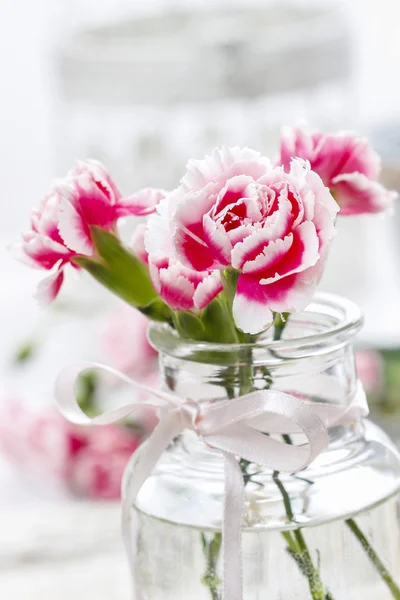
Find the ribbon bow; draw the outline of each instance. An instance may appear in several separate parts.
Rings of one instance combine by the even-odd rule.
[[[95,363],[83,363],[68,367],[61,372],[56,381],[56,397],[60,410],[67,419],[78,425],[104,425],[121,421],[141,406],[151,406],[160,410],[160,421],[141,450],[126,487],[122,510],[123,537],[132,573],[134,569],[134,548],[130,523],[132,506],[142,486],[151,473],[158,460],[174,438],[186,429],[192,430],[212,448],[221,452],[224,458],[225,491],[222,532],[223,536],[223,560],[224,586],[223,599],[228,600],[243,600],[243,590],[241,550],[241,526],[244,498],[244,481],[237,459],[239,457],[273,470],[294,473],[308,466],[329,444],[327,427],[351,422],[367,415],[368,409],[364,393],[360,385],[350,405],[346,407],[317,403],[308,403],[278,390],[255,391],[234,399],[201,406],[189,399],[183,399],[163,391],[148,387],[107,366]],[[75,385],[77,378],[85,371],[92,368],[102,369],[109,372],[136,389],[148,392],[150,399],[145,401],[137,401],[90,419],[80,408],[76,400]],[[303,432],[307,443],[297,446],[283,443],[264,434],[277,432],[284,433]]]

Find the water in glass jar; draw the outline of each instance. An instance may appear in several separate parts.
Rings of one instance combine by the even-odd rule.
[[[209,544],[216,532],[206,531],[157,519],[142,512],[135,512],[135,525],[138,529],[136,540],[137,559],[135,575],[135,600],[220,600],[222,586],[215,583],[211,587],[206,585],[210,578],[210,562],[207,558],[204,543]],[[313,564],[318,568],[320,576],[329,593],[324,599],[335,600],[392,600],[393,596],[361,544],[343,519],[318,526],[306,527],[302,531],[312,555]],[[243,534],[244,600],[313,600],[307,575],[301,572],[298,565],[288,551],[282,532],[256,528]],[[400,582],[400,536],[398,498],[393,498],[357,516],[355,520],[389,570],[396,581]],[[220,554],[215,575],[217,581],[222,579],[221,565],[222,559]],[[388,531],[397,533],[387,538]]]

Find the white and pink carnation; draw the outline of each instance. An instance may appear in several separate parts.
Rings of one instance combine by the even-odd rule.
[[[163,278],[171,288],[175,283],[177,298],[184,288],[177,280],[184,282],[186,287],[185,300],[189,298],[189,287],[181,267],[176,267],[172,254],[189,268],[203,274],[232,267],[240,272],[233,310],[236,325],[246,333],[256,334],[265,329],[272,321],[274,312],[292,312],[304,309],[311,300],[322,274],[326,253],[335,234],[334,223],[339,207],[319,176],[311,170],[308,162],[298,159],[292,161],[289,174],[281,167],[272,167],[268,160],[252,149],[226,148],[215,150],[203,160],[190,160],[180,186],[159,203],[156,214],[150,217],[144,241],[152,263],[156,254],[158,273],[164,269]],[[161,276],[157,292],[163,290]],[[180,298],[176,305],[180,307]]]
[[[73,493],[86,498],[110,500],[119,499],[121,495],[121,484],[124,471],[131,456],[138,448],[142,440],[137,434],[120,425],[111,425],[95,428],[87,433],[87,444],[75,455],[73,460],[68,465],[66,476],[66,483]]]
[[[123,473],[130,458],[143,441],[138,433],[123,426],[114,424],[104,427],[90,428],[73,425],[64,419],[58,411],[52,410],[37,414],[28,409],[23,402],[11,399],[3,401],[0,405],[0,452],[17,468],[30,475],[46,476],[59,482],[67,489],[80,496],[95,499],[119,499]],[[151,424],[155,426],[154,415]]]
[[[146,264],[148,264],[148,254],[145,247],[145,236],[147,229],[147,223],[140,223],[136,228],[133,234],[131,239],[130,246],[133,251],[140,260]]]
[[[156,291],[170,307],[176,310],[182,310],[203,309],[223,290],[219,270],[209,271],[198,271],[188,268],[177,260],[164,255],[160,255],[154,254],[149,257],[149,265],[151,278]]]
[[[39,284],[37,295],[39,301],[43,306],[53,300],[57,295],[63,283],[65,265],[70,264],[77,268],[71,261],[77,255],[91,256],[95,253],[90,231],[90,226],[96,226],[115,233],[117,220],[121,217],[130,215],[141,216],[149,214],[155,210],[155,206],[164,195],[161,190],[144,189],[129,197],[124,198],[108,172],[102,164],[96,161],[78,162],[76,167],[69,172],[66,178],[56,181],[39,205],[31,214],[31,228],[22,235],[22,241],[12,248],[14,256],[33,267],[50,271],[50,275]]]
[[[282,131],[280,154],[277,163],[289,171],[291,161],[295,156],[309,161],[312,169],[320,176],[325,185],[329,187],[341,208],[341,215],[345,216],[367,213],[377,213],[384,212],[392,206],[393,201],[397,196],[396,192],[386,190],[378,181],[381,168],[380,158],[366,139],[362,138],[351,132],[342,132],[326,135],[318,131],[310,132],[298,127],[294,128],[285,127]]]

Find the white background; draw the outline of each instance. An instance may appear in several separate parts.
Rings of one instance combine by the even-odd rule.
[[[78,26],[99,21],[110,15],[122,14],[128,9],[143,10],[156,2],[150,0],[0,0],[0,287],[0,319],[1,336],[0,359],[8,347],[5,340],[22,335],[27,326],[39,314],[25,291],[32,285],[36,275],[10,260],[3,250],[5,243],[14,239],[27,224],[29,208],[38,202],[53,177],[62,174],[55,172],[55,149],[62,141],[55,139],[55,118],[58,101],[53,69],[54,49],[61,38]],[[109,523],[111,543],[110,556],[89,558],[86,562],[38,561],[28,553],[36,547],[39,539],[45,552],[52,554],[54,545],[60,543],[51,536],[58,535],[63,540],[78,547],[83,543],[79,535],[79,526],[87,521],[87,512],[80,507],[59,506],[58,510],[36,502],[27,509],[12,488],[15,482],[12,476],[7,479],[0,479],[0,502],[7,500],[8,508],[0,511],[0,553],[10,549],[26,553],[29,566],[10,569],[0,563],[0,595],[17,600],[79,598],[112,598],[118,600],[128,599],[127,579],[121,549],[118,543],[118,511],[111,510],[109,515],[99,506],[96,525],[104,532],[104,522]],[[357,117],[363,131],[389,118],[400,119],[400,3],[396,0],[346,0],[357,38]],[[381,300],[392,296],[394,274],[377,280],[373,314],[378,319],[387,318],[379,305]],[[380,245],[378,261],[372,268],[382,273],[384,262],[399,263],[384,246]],[[95,565],[100,578],[95,593],[93,585]],[[380,223],[375,228],[381,239],[386,233]],[[74,530],[77,537],[71,542],[68,537]],[[374,248],[375,238],[371,236],[370,247]],[[107,568],[112,574],[107,578]]]
[[[27,221],[27,211],[40,197],[46,189],[51,178],[56,175],[55,170],[54,150],[56,146],[54,118],[57,102],[52,60],[55,46],[62,36],[83,23],[102,21],[107,14],[124,14],[128,7],[137,10],[148,9],[156,0],[80,0],[1,0],[0,5],[0,139],[0,231],[12,238]],[[346,9],[351,12],[359,40],[357,67],[358,117],[362,126],[369,122],[387,118],[392,115],[400,116],[400,39],[398,32],[400,17],[400,4],[395,0],[354,0],[345,3]],[[215,3],[210,0],[203,0],[200,4]],[[160,1],[156,4],[168,4]]]

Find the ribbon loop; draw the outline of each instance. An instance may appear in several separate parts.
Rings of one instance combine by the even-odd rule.
[[[361,386],[349,407],[335,406],[324,406],[318,403],[308,403],[279,390],[265,390],[248,393],[238,398],[200,407],[193,400],[180,398],[171,394],[146,386],[109,367],[95,363],[82,363],[65,368],[57,378],[55,390],[59,408],[67,419],[79,425],[90,425],[111,424],[126,418],[141,406],[151,406],[160,410],[160,421],[150,437],[140,450],[126,486],[122,510],[123,537],[132,572],[134,572],[134,548],[131,529],[131,511],[139,492],[160,458],[171,442],[185,429],[193,430],[212,448],[221,452],[224,458],[225,493],[223,518],[224,600],[243,600],[241,541],[241,530],[244,490],[244,481],[237,459],[239,457],[276,471],[297,472],[309,465],[329,444],[327,427],[352,421],[368,414],[368,408]],[[75,397],[75,384],[78,376],[87,370],[96,368],[107,371],[134,388],[149,393],[149,399],[145,401],[136,401],[90,419],[80,408]],[[307,442],[299,446],[286,444],[265,434],[284,433],[288,431],[302,432]]]
[[[194,401],[187,398],[181,405],[178,409],[176,409],[179,413],[182,426],[182,429],[191,429],[197,433],[199,433],[198,427],[198,423],[200,419],[200,410],[198,404]]]

